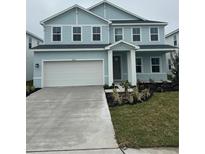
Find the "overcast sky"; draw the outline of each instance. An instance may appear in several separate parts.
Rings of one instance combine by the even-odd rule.
[[[108,0],[113,3],[146,19],[151,20],[156,20],[168,22],[168,26],[166,26],[165,33],[167,33],[179,27],[179,23],[178,20],[179,16],[178,5],[178,0]],[[40,24],[40,21],[50,16],[71,6],[75,4],[77,4],[85,8],[87,8],[103,0],[27,0],[27,6],[26,10],[27,12],[26,21],[27,25],[26,26],[29,31],[37,35],[42,38],[43,38],[43,28]]]

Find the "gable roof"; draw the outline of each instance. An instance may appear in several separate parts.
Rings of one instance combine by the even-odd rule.
[[[31,36],[42,42],[43,42],[43,39],[32,33],[26,30],[26,34]]]
[[[114,7],[124,12],[136,17],[142,20],[147,20],[135,14],[120,7],[106,0],[104,0],[88,8],[88,10],[90,10],[104,3],[105,3]]]
[[[76,4],[74,5],[73,6],[66,9],[51,16],[45,19],[40,22],[41,25],[44,25],[45,22],[54,18],[70,10],[74,8],[78,8],[96,17],[101,19],[102,20],[107,21],[105,22],[112,23],[110,21],[104,18],[99,16],[88,10]]]
[[[123,40],[121,40],[105,47],[106,50],[108,50],[112,47],[117,45],[121,43],[125,44],[132,47],[137,50],[137,49],[141,48],[140,47],[127,42]]]
[[[177,28],[177,29],[165,35],[167,36],[165,36],[166,38],[174,34],[179,32],[179,28]]]

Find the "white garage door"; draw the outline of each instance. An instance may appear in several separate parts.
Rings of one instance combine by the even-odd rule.
[[[102,61],[97,60],[99,61],[54,61],[44,62],[44,67],[43,69],[44,73],[43,86],[46,87],[65,86],[77,86],[96,85],[103,85],[103,65]]]

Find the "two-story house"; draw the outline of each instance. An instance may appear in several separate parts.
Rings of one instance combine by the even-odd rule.
[[[31,48],[39,45],[43,43],[43,40],[41,38],[34,34],[28,31],[26,31],[26,81],[33,80],[33,69],[34,71],[33,63],[34,55],[32,50],[31,52]]]
[[[179,48],[179,29],[175,29],[177,30],[172,31],[166,35],[165,36],[165,42],[168,44]],[[171,55],[174,53],[172,52],[170,53],[168,53],[166,54],[168,66],[168,72],[170,75],[171,71],[171,69],[173,66],[172,67],[172,62]],[[175,53],[178,54],[179,54],[179,49],[177,49]]]
[[[78,5],[75,5],[44,20],[40,22],[44,29],[45,44],[33,48],[34,52],[34,83],[35,87],[71,86],[102,85],[106,84],[111,85],[116,81],[128,80],[132,85],[136,85],[138,80],[144,81],[148,81],[151,79],[157,81],[167,80],[167,74],[166,53],[174,51],[177,48],[165,44],[165,38],[164,29],[167,24],[166,22],[154,21],[148,20],[126,10],[107,1],[103,1],[87,9],[84,8]]]

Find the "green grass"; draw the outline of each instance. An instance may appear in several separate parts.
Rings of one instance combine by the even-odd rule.
[[[178,115],[179,109],[178,110],[179,101],[178,96],[179,96],[178,92],[165,92],[163,93],[154,93],[153,97],[146,102],[139,104],[131,105],[127,105],[110,108],[112,118],[113,126],[114,124],[115,133],[117,141],[120,146],[124,146],[132,148],[147,147],[163,147],[167,146],[170,147],[174,147],[179,145],[179,132],[178,128],[179,124],[179,119]]]

